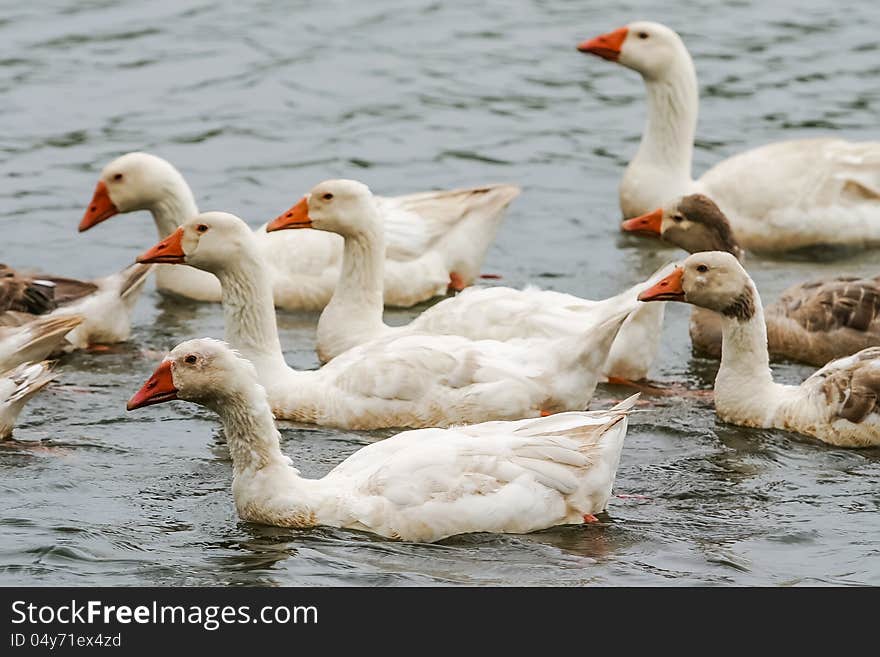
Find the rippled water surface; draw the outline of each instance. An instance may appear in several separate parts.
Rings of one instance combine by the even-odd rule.
[[[75,229],[102,165],[126,150],[149,150],[174,162],[187,177],[202,208],[230,210],[256,225],[272,217],[325,177],[358,177],[383,195],[493,181],[518,182],[525,192],[513,205],[483,268],[512,285],[531,283],[593,297],[610,294],[643,278],[677,251],[619,235],[616,185],[623,167],[635,150],[644,118],[643,88],[637,74],[574,51],[578,41],[642,17],[666,22],[681,32],[696,59],[702,97],[696,171],[744,148],[780,138],[836,134],[855,139],[877,139],[880,108],[880,10],[873,2],[649,2],[523,1],[446,2],[419,0],[219,3],[187,0],[18,3],[0,1],[0,207],[3,227],[0,260],[69,275],[94,276],[122,268],[157,238],[147,213],[120,216],[81,236]],[[165,300],[150,285],[138,308],[132,341],[105,354],[76,354],[64,361],[58,386],[33,400],[12,443],[0,447],[0,584],[351,584],[880,584],[880,452],[837,450],[784,432],[747,430],[720,423],[705,402],[672,399],[634,417],[619,471],[616,497],[598,526],[560,528],[526,536],[473,535],[430,545],[394,543],[353,532],[324,529],[300,532],[247,525],[236,518],[230,493],[231,467],[216,418],[195,406],[177,402],[126,414],[124,402],[152,371],[162,352],[185,338],[223,335],[220,309]],[[383,436],[284,425],[282,448],[307,475],[320,476],[352,451]],[[655,378],[708,388],[717,365],[691,356],[683,305],[671,305]],[[766,300],[813,274],[878,271],[876,251],[821,264],[752,258],[748,264]],[[313,367],[314,314],[283,313],[278,316],[288,360],[295,367]],[[811,368],[785,364],[774,366],[779,380],[799,382]],[[599,389],[597,404],[622,396],[624,390]],[[389,321],[405,322],[410,313],[394,312]]]

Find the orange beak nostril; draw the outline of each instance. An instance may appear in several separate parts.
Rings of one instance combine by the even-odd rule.
[[[103,181],[99,181],[82,219],[79,225],[78,230],[82,232],[113,216],[118,213],[118,210],[110,198],[108,189]]]
[[[673,272],[639,294],[638,299],[641,301],[665,301],[669,300],[678,301],[685,301],[685,295],[682,284],[684,271],[678,266]]]
[[[267,232],[272,232],[285,229],[299,229],[312,227],[311,220],[308,214],[308,197],[303,197],[299,202],[267,224],[266,228]]]
[[[177,389],[174,384],[170,361],[162,361],[154,373],[143,386],[128,402],[126,407],[129,411],[141,407],[177,399]]]
[[[176,231],[166,238],[152,247],[137,258],[137,262],[148,263],[183,264],[186,262],[186,255],[183,249],[182,241],[183,237],[183,228],[179,227]]]
[[[663,213],[662,209],[658,209],[645,215],[626,220],[621,225],[621,229],[625,232],[645,233],[658,236],[662,235],[662,227]]]
[[[624,27],[599,36],[584,42],[578,45],[578,50],[585,53],[590,53],[611,61],[617,61],[620,56],[622,47],[628,33],[628,29]]]

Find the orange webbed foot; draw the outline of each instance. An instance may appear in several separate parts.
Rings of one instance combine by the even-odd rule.
[[[449,277],[449,281],[447,289],[448,293],[453,294],[463,291],[467,286],[463,279],[460,275],[455,272],[450,272]]]

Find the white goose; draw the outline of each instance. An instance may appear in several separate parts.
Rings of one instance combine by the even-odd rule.
[[[74,315],[83,318],[82,323],[65,336],[74,348],[83,349],[90,346],[112,344],[127,341],[131,334],[131,322],[133,310],[139,298],[152,266],[135,263],[115,274],[93,280],[89,282],[95,286],[94,292],[61,304],[49,316],[62,317]]]
[[[828,364],[798,386],[776,384],[773,380],[769,364],[766,327],[761,301],[754,283],[736,258],[731,253],[712,251],[692,254],[674,272],[640,295],[644,301],[665,300],[684,301],[721,314],[723,337],[721,363],[715,383],[715,402],[717,414],[722,420],[743,426],[785,429],[812,436],[830,444],[846,447],[880,446],[880,347],[872,347]]]
[[[524,290],[502,287],[471,289],[435,305],[404,326],[391,327],[383,322],[383,271],[385,247],[383,225],[372,194],[366,185],[352,180],[328,180],[318,185],[292,209],[268,224],[267,231],[308,228],[334,232],[344,238],[342,271],[331,299],[321,314],[317,331],[317,353],[322,362],[328,361],[354,346],[382,337],[418,333],[463,336],[472,339],[508,340],[533,337],[550,338],[581,335],[587,323],[615,312],[616,307],[630,304],[640,291],[653,282],[643,283],[615,297],[601,301],[593,301],[562,293],[531,288]],[[625,321],[614,343],[603,373],[617,379],[638,380],[646,378],[659,346],[664,311],[663,304],[641,304]]]
[[[738,241],[749,250],[784,251],[819,244],[865,246],[880,244],[880,142],[855,143],[833,138],[806,139],[778,142],[752,149],[720,162],[696,181],[692,179],[692,155],[698,108],[697,80],[692,59],[679,35],[664,25],[651,22],[636,22],[578,45],[579,50],[614,61],[640,73],[645,81],[649,114],[638,152],[626,169],[620,185],[620,203],[625,218],[644,215],[674,198],[693,193],[704,193],[713,199],[729,218]]]
[[[267,392],[274,412],[281,418],[354,429],[372,429],[386,427],[421,427],[485,421],[489,419],[517,419],[560,411],[585,409],[595,389],[602,366],[621,323],[639,303],[634,297],[597,322],[585,322],[578,337],[508,341],[471,341],[460,336],[410,335],[381,339],[350,349],[317,371],[297,371],[286,366],[278,337],[270,283],[253,233],[241,219],[230,214],[213,212],[194,217],[139,258],[143,262],[187,264],[213,272],[221,282],[227,341],[253,363]]]
[[[0,371],[9,370],[23,363],[40,361],[67,349],[70,345],[65,336],[82,324],[83,318],[77,315],[47,316],[32,318],[24,314],[8,312],[0,316],[0,354]]]
[[[485,187],[421,193],[397,197],[377,198],[388,236],[385,278],[385,304],[397,306],[409,306],[446,293],[450,286],[459,289],[473,282],[509,203],[521,192],[513,185],[489,185]],[[133,152],[119,157],[105,167],[79,227],[82,232],[119,213],[147,210],[152,213],[160,239],[168,236],[198,211],[192,192],[181,174],[167,161],[148,153]],[[339,274],[342,256],[342,240],[336,235],[311,231],[294,234],[267,235],[264,226],[253,232],[272,281],[275,305],[281,308],[319,310],[329,301]],[[217,302],[221,299],[220,285],[212,274],[188,268],[160,267],[157,272],[157,285],[160,290],[196,300]]]
[[[34,363],[24,363],[12,370],[0,373],[0,440],[8,439],[12,434],[19,415],[27,401],[54,379],[49,361]]]
[[[3,310],[24,310],[46,313],[45,317],[59,317],[78,316],[80,320],[66,337],[71,347],[81,349],[95,345],[103,345],[123,342],[129,338],[131,329],[131,314],[153,266],[135,263],[112,275],[86,281],[45,274],[29,275],[20,273],[4,265],[0,265],[0,295],[4,299]]]
[[[305,479],[280,450],[279,437],[267,399],[253,366],[218,340],[190,340],[175,347],[127,406],[129,410],[174,399],[193,401],[216,412],[221,418],[233,463],[232,493],[239,516],[246,521],[283,527],[306,528],[320,525],[368,531],[392,539],[429,542],[469,532],[526,533],[557,525],[590,523],[608,504],[627,428],[627,412],[635,401],[634,397],[607,411],[565,413],[545,418],[507,422],[497,421],[451,429],[431,428],[407,431],[358,450],[320,479]]]

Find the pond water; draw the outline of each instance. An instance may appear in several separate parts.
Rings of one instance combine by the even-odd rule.
[[[523,186],[483,267],[511,286],[532,283],[597,299],[635,283],[680,252],[619,233],[616,184],[640,137],[645,111],[642,82],[635,73],[575,51],[578,42],[636,19],[660,20],[680,31],[696,60],[702,96],[695,173],[728,155],[776,139],[834,134],[854,139],[876,139],[880,97],[880,8],[876,3],[631,1],[600,9],[597,3],[558,0],[467,3],[426,0],[218,3],[188,0],[12,3],[6,0],[0,20],[0,180],[1,262],[92,278],[121,268],[157,239],[147,213],[120,216],[83,235],[75,230],[103,164],[127,150],[148,150],[169,159],[186,175],[202,208],[232,211],[256,226],[287,208],[312,185],[328,177],[357,177],[383,195],[507,180]],[[150,283],[138,306],[132,340],[106,353],[77,353],[63,362],[59,385],[34,398],[15,435],[18,441],[0,446],[0,585],[427,585],[880,584],[880,450],[842,451],[785,432],[747,430],[719,422],[707,402],[665,398],[632,417],[614,497],[601,523],[518,536],[472,535],[429,545],[388,542],[361,533],[328,529],[301,532],[255,526],[237,520],[230,493],[231,467],[216,416],[192,405],[177,402],[126,414],[125,402],[152,371],[163,352],[186,338],[223,335],[220,307],[163,299]],[[385,436],[282,424],[283,449],[306,475],[319,476],[361,446]],[[878,274],[877,253],[838,259],[749,259],[748,266],[767,302],[791,283],[830,273]],[[718,364],[692,356],[686,328],[689,308],[671,303],[654,378],[708,389]],[[314,368],[314,314],[282,312],[278,319],[289,364]],[[808,366],[774,365],[778,380],[797,383],[813,371]],[[619,388],[601,387],[597,407],[627,394]],[[389,312],[389,322],[405,322],[416,310]]]

